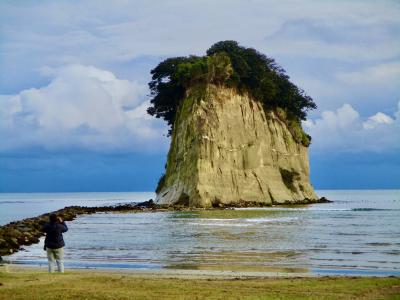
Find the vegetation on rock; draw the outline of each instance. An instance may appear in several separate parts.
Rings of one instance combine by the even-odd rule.
[[[296,141],[308,146],[310,142],[310,137],[304,133],[301,127],[301,120],[305,119],[308,110],[317,108],[313,99],[289,80],[289,76],[285,72],[274,60],[252,48],[244,48],[234,41],[222,41],[213,45],[207,52],[205,56],[198,56],[178,57],[166,59],[151,71],[152,79],[149,84],[152,96],[151,105],[148,109],[148,113],[158,118],[163,118],[171,126],[170,135],[172,131],[176,113],[183,100],[188,89],[199,83],[222,85],[235,88],[240,92],[247,92],[256,100],[262,102],[266,110],[284,110],[284,119]]]

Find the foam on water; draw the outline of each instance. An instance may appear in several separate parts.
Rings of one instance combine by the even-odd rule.
[[[280,218],[261,218],[243,219],[247,222],[256,223],[269,223],[278,222],[282,223],[287,222],[291,222],[295,221],[299,219],[298,217],[282,217]]]
[[[270,211],[350,211],[353,209],[347,208],[315,208],[311,207],[303,208],[294,207],[296,208],[284,207],[256,207],[254,208],[248,207],[244,208],[234,208],[234,210],[242,211],[248,210],[253,211],[251,210]]]

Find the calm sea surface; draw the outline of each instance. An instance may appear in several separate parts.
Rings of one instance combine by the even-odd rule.
[[[166,268],[185,269],[285,272],[308,272],[324,274],[379,275],[400,275],[400,190],[319,190],[318,194],[334,201],[333,203],[304,206],[185,212],[125,213],[104,213],[79,217],[68,224],[70,230],[64,236],[66,243],[66,267],[154,269]],[[19,219],[33,216],[69,205],[84,205],[91,206],[144,201],[154,197],[154,193],[73,193],[69,194],[0,194],[0,225]],[[33,245],[7,258],[10,262],[34,265],[46,265],[46,259],[42,239],[40,244]]]

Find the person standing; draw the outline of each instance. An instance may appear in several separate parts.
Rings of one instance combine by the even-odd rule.
[[[47,252],[48,264],[48,269],[50,273],[54,273],[54,269],[55,261],[57,264],[58,272],[63,273],[64,271],[64,249],[65,243],[63,237],[63,233],[68,231],[68,227],[62,219],[55,214],[50,214],[49,218],[49,222],[43,226],[43,230],[46,234],[44,248]]]

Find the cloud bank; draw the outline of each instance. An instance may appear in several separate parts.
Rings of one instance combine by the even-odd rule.
[[[147,87],[134,81],[118,79],[112,72],[89,66],[74,64],[55,69],[47,67],[41,69],[41,73],[49,78],[49,83],[43,87],[24,90],[17,94],[0,96],[0,133],[2,140],[0,151],[10,151],[23,148],[38,147],[53,151],[65,149],[82,149],[98,151],[134,151],[138,152],[157,151],[166,151],[168,139],[164,138],[167,128],[163,121],[155,119],[147,114],[146,110],[149,104]],[[335,110],[323,111],[319,117],[309,119],[303,123],[304,128],[313,138],[311,149],[315,152],[360,152],[364,151],[383,152],[400,151],[400,101],[397,110],[391,115],[380,112],[363,119],[359,112],[348,103]]]
[[[346,104],[334,111],[323,111],[320,117],[313,120],[309,119],[303,123],[303,127],[312,137],[311,151],[325,153],[333,152],[334,153],[367,152],[387,153],[400,151],[400,103],[399,101],[397,110],[392,116],[379,112],[367,118],[362,118],[359,113],[351,105]]]
[[[112,72],[99,69],[94,67],[75,64],[57,68],[42,68],[41,73],[50,78],[50,82],[44,87],[24,90],[17,94],[8,96],[4,95],[0,97],[0,134],[2,138],[0,150],[4,151],[27,147],[39,147],[51,150],[74,148],[101,151],[119,150],[138,151],[144,151],[164,149],[166,145],[167,139],[162,140],[162,136],[167,131],[161,121],[155,119],[147,114],[146,109],[150,105],[146,96],[147,87],[132,81],[118,79]]]

